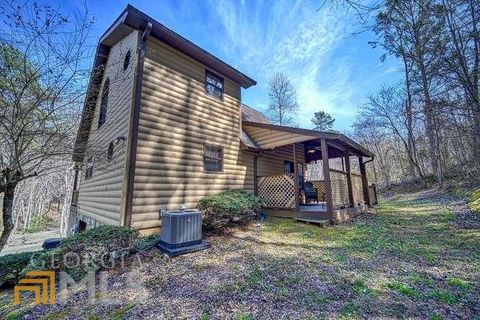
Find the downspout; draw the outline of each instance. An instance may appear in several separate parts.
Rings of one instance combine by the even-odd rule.
[[[136,163],[136,158],[138,137],[140,114],[142,86],[146,48],[147,39],[152,29],[152,23],[148,22],[142,35],[140,40],[140,44],[137,50],[137,54],[138,58],[137,62],[134,88],[133,101],[131,108],[131,113],[132,117],[130,123],[127,155],[126,176],[126,182],[125,180],[126,189],[124,194],[123,213],[121,221],[121,225],[130,227],[132,218],[133,197],[134,191],[134,183]]]

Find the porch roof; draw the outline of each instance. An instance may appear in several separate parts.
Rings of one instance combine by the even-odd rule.
[[[265,123],[242,121],[242,130],[246,133],[257,149],[272,149],[276,147],[284,146],[290,144],[310,141],[324,138],[330,146],[347,151],[358,156],[373,157],[374,154],[353,140],[342,134],[337,132],[320,131],[305,129],[282,126]]]

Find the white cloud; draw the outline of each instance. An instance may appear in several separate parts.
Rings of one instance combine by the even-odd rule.
[[[289,1],[258,1],[253,5],[243,2],[239,5],[229,1],[211,0],[209,10],[214,11],[214,17],[219,21],[226,34],[222,47],[224,53],[235,66],[249,73],[254,70],[256,79],[263,90],[263,100],[258,103],[264,106],[268,103],[267,80],[276,72],[284,72],[289,76],[297,90],[298,100],[301,107],[298,117],[300,126],[309,127],[313,113],[321,108],[338,118],[354,116],[353,104],[354,88],[350,85],[351,71],[351,63],[346,59],[333,56],[334,51],[347,35],[346,25],[348,20],[344,12],[331,8],[325,7],[318,11],[318,1],[307,2],[301,1],[294,2]],[[247,89],[245,96],[250,95]]]

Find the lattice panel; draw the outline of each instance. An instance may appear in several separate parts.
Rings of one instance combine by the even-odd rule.
[[[293,175],[282,175],[280,176],[266,176],[258,178],[258,195],[264,199],[264,207],[271,208],[295,208],[295,183]]]
[[[318,200],[319,202],[324,201],[325,193],[325,185],[324,181],[318,180],[314,181],[310,181],[317,190],[318,194]]]
[[[330,171],[332,190],[333,206],[341,206],[348,205],[349,203],[348,193],[347,178],[346,174],[334,171]]]
[[[352,186],[353,196],[354,202],[355,204],[364,202],[363,187],[362,181],[362,177],[359,175],[352,174],[351,176],[352,180]]]

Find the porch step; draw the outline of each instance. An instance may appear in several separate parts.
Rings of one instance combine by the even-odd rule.
[[[316,224],[320,226],[321,227],[329,226],[331,221],[323,219],[304,218],[296,218],[294,219],[298,222],[302,222],[308,224]]]

